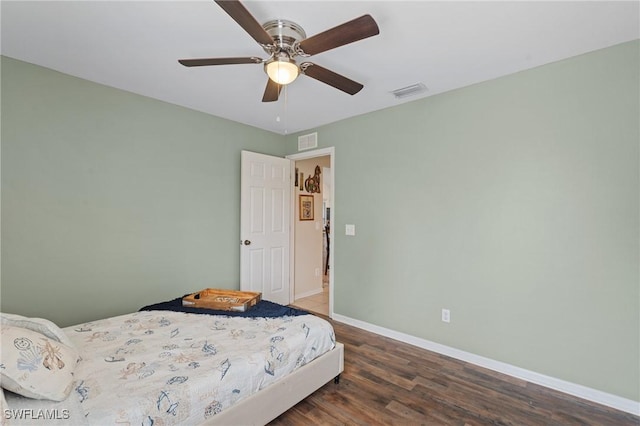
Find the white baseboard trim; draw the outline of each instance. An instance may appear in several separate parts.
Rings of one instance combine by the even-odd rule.
[[[387,337],[438,353],[492,370],[539,385],[597,403],[622,411],[636,415],[640,415],[640,402],[635,401],[604,392],[584,386],[541,374],[511,365],[420,338],[334,313],[331,318],[336,321],[340,322]]]
[[[293,297],[295,297],[295,300],[300,300],[298,299],[309,297],[314,295],[323,293],[323,289],[321,286],[321,288],[305,292],[306,293],[297,294]]]

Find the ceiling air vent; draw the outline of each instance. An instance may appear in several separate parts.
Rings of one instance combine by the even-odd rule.
[[[394,95],[396,99],[402,99],[422,93],[427,91],[427,87],[422,83],[419,83],[395,90],[389,93]]]
[[[310,134],[304,135],[298,137],[298,150],[301,151],[317,147],[317,132],[315,132]]]

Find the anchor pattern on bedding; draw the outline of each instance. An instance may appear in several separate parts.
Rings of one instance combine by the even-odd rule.
[[[253,318],[210,316],[161,311],[141,311],[135,313],[93,322],[70,328],[67,332],[81,352],[82,360],[76,370],[76,392],[90,424],[111,424],[120,423],[162,425],[199,423],[218,414],[236,402],[269,385],[335,346],[335,336],[330,324],[322,319],[309,315],[273,318]]]

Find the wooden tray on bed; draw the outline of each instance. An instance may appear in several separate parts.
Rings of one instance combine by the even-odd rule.
[[[208,288],[182,298],[182,306],[189,307],[202,308],[219,310],[244,312],[252,307],[261,300],[261,292],[255,292],[235,291]]]

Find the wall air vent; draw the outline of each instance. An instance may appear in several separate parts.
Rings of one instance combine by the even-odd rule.
[[[428,90],[426,86],[422,83],[419,83],[395,90],[389,93],[394,95],[396,99],[402,99],[422,93]]]
[[[304,135],[298,137],[298,151],[308,150],[309,149],[318,147],[317,140],[317,132],[315,132],[310,134]]]

